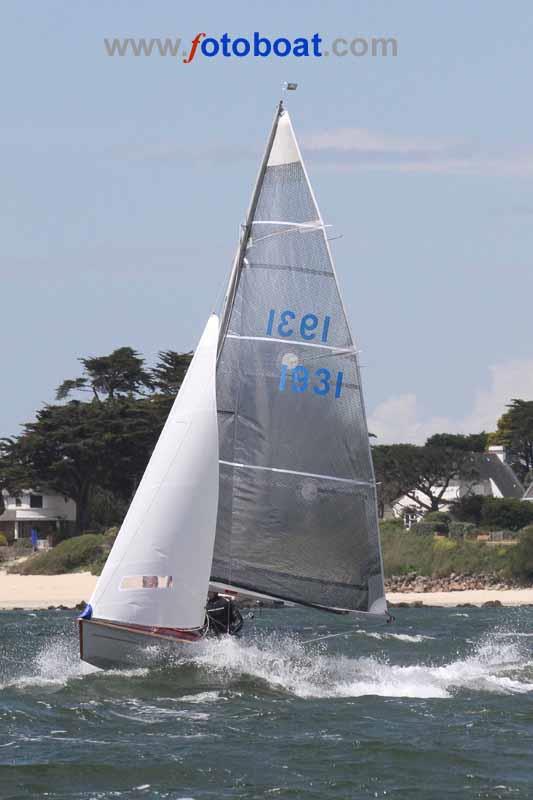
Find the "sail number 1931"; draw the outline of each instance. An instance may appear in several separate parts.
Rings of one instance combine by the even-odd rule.
[[[279,391],[285,391],[289,378],[292,391],[298,393],[303,393],[310,390],[317,395],[323,396],[328,394],[333,388],[335,398],[339,398],[341,394],[343,382],[343,372],[339,371],[336,375],[332,375],[328,369],[324,368],[320,368],[314,371],[310,370],[302,365],[298,365],[291,369],[285,363],[281,368],[281,372],[279,384]]]
[[[331,318],[326,315],[321,321],[317,315],[310,313],[306,313],[299,320],[297,313],[289,309],[279,312],[279,318],[275,309],[271,309],[268,318],[266,332],[266,336],[272,336],[275,328],[276,333],[281,337],[287,338],[293,336],[297,329],[302,339],[309,341],[316,339],[318,337],[321,342],[327,342],[328,335]]]

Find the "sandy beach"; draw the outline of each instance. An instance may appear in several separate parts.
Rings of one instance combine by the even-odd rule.
[[[82,601],[88,601],[96,582],[96,577],[87,572],[49,576],[34,576],[12,575],[0,571],[0,610],[7,610],[15,608],[30,609],[40,609],[61,605],[73,607]],[[524,589],[496,590],[474,590],[443,592],[430,592],[388,593],[387,598],[392,604],[403,602],[409,603],[420,602],[429,606],[456,606],[467,603],[480,606],[484,603],[497,600],[505,606],[533,605],[533,587]]]
[[[15,608],[32,609],[39,609],[62,605],[72,608],[83,600],[87,601],[91,594],[96,582],[96,577],[87,572],[51,576],[43,575],[24,576],[0,572],[0,609],[6,610]]]
[[[473,590],[442,592],[426,592],[387,593],[387,598],[390,603],[408,603],[421,602],[425,605],[432,606],[452,607],[464,604],[469,604],[480,606],[489,601],[498,601],[504,606],[514,606],[533,605],[533,587],[522,589],[494,590]]]

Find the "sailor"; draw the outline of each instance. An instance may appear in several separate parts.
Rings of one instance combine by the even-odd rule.
[[[221,595],[211,590],[208,594],[208,601],[206,607],[206,614],[209,621],[210,630],[217,636],[224,634],[234,635],[238,634],[242,627],[243,623],[243,619],[232,598],[225,595]]]

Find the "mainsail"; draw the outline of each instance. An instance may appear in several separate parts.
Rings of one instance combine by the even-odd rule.
[[[221,327],[216,381],[220,465],[219,506],[211,581],[291,601],[328,608],[382,614],[386,612],[376,502],[376,491],[356,353],[341,299],[324,226],[301,157],[288,113],[280,102],[250,208],[229,287]]]
[[[188,629],[201,628],[205,619],[205,606],[214,541],[218,499],[218,440],[215,385],[216,356],[219,328],[218,318],[213,314],[208,322],[181,387],[99,580],[90,603],[95,618],[143,626]]]

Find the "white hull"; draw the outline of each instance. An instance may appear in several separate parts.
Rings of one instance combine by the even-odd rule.
[[[86,662],[103,669],[119,669],[152,666],[172,658],[179,658],[188,654],[203,641],[203,635],[199,632],[176,632],[171,635],[156,632],[136,630],[125,625],[97,620],[87,620],[79,619],[80,657]]]

